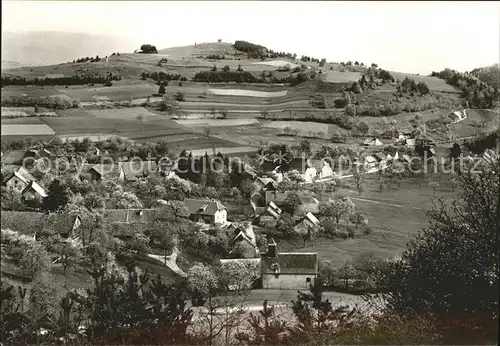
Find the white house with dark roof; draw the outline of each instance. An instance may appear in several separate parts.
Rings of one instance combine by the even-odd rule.
[[[21,195],[23,199],[28,200],[32,200],[36,198],[36,197],[41,198],[48,197],[45,189],[37,183],[35,179],[27,170],[22,167],[15,167],[7,171],[7,174],[3,177],[2,185],[11,190],[17,190]]]
[[[215,200],[201,199],[185,199],[184,204],[188,212],[190,219],[197,222],[201,220],[208,223],[217,224],[227,224],[227,210],[225,206],[220,202]]]
[[[372,137],[373,138],[368,138],[363,142],[364,146],[382,146],[383,144],[378,138]]]

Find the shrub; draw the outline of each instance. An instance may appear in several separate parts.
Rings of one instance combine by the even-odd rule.
[[[366,226],[363,231],[363,232],[365,235],[369,235],[372,231],[372,229],[370,227]]]
[[[140,52],[138,53],[151,54],[157,54],[158,52],[156,47],[150,44],[142,44],[140,48]]]
[[[179,91],[174,94],[174,99],[178,101],[185,101],[185,98],[183,93]]]
[[[348,226],[346,229],[347,235],[349,239],[351,239],[355,237],[355,231],[353,227],[352,226]]]

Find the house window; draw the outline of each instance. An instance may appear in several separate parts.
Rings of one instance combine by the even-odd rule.
[[[306,278],[306,283],[311,283],[311,278],[309,277]]]

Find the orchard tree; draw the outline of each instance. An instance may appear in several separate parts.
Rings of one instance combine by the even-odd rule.
[[[34,243],[31,245],[26,247],[22,253],[18,264],[21,270],[27,275],[33,278],[40,272],[48,267],[51,261],[49,255],[44,246],[40,243]]]
[[[170,212],[174,215],[175,221],[177,221],[178,217],[183,217],[185,218],[189,216],[189,213],[186,207],[182,201],[176,200],[170,200],[168,204],[168,208]]]
[[[399,261],[394,261],[389,269],[379,274],[377,285],[386,291],[385,298],[389,307],[398,312],[443,314],[458,315],[479,313],[496,315],[498,311],[498,261],[499,247],[498,238],[500,202],[499,197],[500,159],[490,163],[484,162],[473,170],[461,173],[458,178],[459,196],[451,201],[447,201],[443,198],[437,198],[429,215],[431,219],[429,228],[424,230],[411,242]]]
[[[287,208],[291,214],[292,215],[294,215],[296,210],[302,203],[301,199],[299,195],[296,191],[290,191],[286,193],[285,202]]]
[[[43,199],[41,208],[45,211],[54,212],[62,209],[68,204],[70,197],[70,193],[68,188],[66,184],[62,182],[58,179],[54,179],[49,186],[48,191],[48,196]]]
[[[363,184],[364,180],[364,178],[362,174],[356,169],[353,175],[354,182],[359,195],[361,195],[364,190]]]
[[[333,217],[335,220],[338,227],[339,222],[342,218],[347,216],[351,213],[352,209],[352,205],[345,200],[341,198],[336,198],[338,199],[328,201],[320,204],[319,207],[319,212],[324,216]]]
[[[166,93],[166,89],[163,83],[159,86],[158,94],[163,95],[167,94]]]

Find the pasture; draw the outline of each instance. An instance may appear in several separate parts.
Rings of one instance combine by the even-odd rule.
[[[55,135],[55,131],[50,127],[44,124],[9,124],[1,123],[1,136],[40,136],[38,135],[47,136]]]
[[[338,193],[342,195],[348,195],[356,205],[368,219],[368,225],[371,229],[371,233],[364,235],[361,229],[355,229],[356,236],[352,239],[332,238],[324,236],[303,246],[302,241],[282,241],[277,244],[281,251],[318,252],[321,260],[331,260],[334,265],[338,266],[362,253],[372,253],[379,258],[387,258],[399,255],[405,250],[407,244],[418,231],[430,225],[427,211],[431,209],[434,196],[442,196],[448,200],[457,195],[451,188],[449,175],[427,175],[421,185],[411,180],[405,180],[398,186],[397,182],[389,185],[381,192],[379,188],[380,182],[377,177],[377,172],[365,176],[364,186],[366,190],[360,195],[354,191],[354,185],[351,181],[348,186],[344,186]],[[429,181],[437,181],[439,185],[435,193],[429,185]]]
[[[326,124],[314,122],[290,121],[269,121],[271,122],[266,122],[261,125],[265,127],[280,129],[282,130],[286,128],[290,128],[293,132],[295,130],[301,132],[311,132],[316,133],[320,132],[325,133],[331,133],[336,126],[330,124]]]
[[[450,93],[458,94],[459,90],[452,86],[448,84],[443,80],[436,77],[424,76],[406,73],[395,72],[391,71],[391,75],[393,76],[395,80],[399,80],[401,81],[405,78],[414,79],[416,83],[422,82],[426,83],[431,91],[443,92]]]
[[[357,72],[353,72],[347,71],[343,72],[331,70],[330,70],[325,73],[324,71],[323,74],[323,79],[325,82],[334,83],[348,83],[357,82],[361,77],[361,73]]]
[[[1,118],[6,117],[4,118],[13,117],[26,117],[30,116],[34,114],[34,107],[1,107]]]
[[[187,126],[192,127],[209,127],[230,126],[241,126],[258,124],[259,122],[256,118],[250,119],[209,119],[201,118],[199,119],[175,120],[176,123]]]
[[[273,92],[257,91],[252,90],[234,89],[209,89],[209,92],[215,95],[235,96],[254,97],[281,97],[286,96],[287,90]]]

